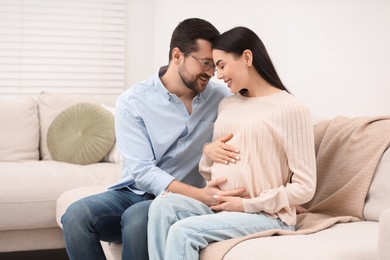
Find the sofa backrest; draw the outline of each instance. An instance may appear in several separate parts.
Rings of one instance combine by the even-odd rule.
[[[9,99],[1,99],[0,102],[0,161],[11,161],[34,160],[39,160],[39,128],[38,113],[36,101],[33,96],[22,96]]]

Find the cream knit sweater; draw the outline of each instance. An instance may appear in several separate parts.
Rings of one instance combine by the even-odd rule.
[[[201,174],[208,180],[220,177],[226,177],[228,181],[220,187],[223,191],[241,187],[245,187],[250,198],[243,199],[245,213],[252,213],[264,212],[273,217],[278,217],[284,222],[291,225],[296,224],[296,214],[295,205],[300,205],[310,200],[314,195],[316,184],[316,166],[313,127],[308,109],[294,97],[284,90],[272,95],[260,97],[245,97],[238,93],[222,100],[219,106],[218,118],[215,123],[213,136],[214,140],[231,133],[233,137],[228,143],[240,150],[240,160],[235,163],[224,164],[214,163],[203,154],[199,164]]]

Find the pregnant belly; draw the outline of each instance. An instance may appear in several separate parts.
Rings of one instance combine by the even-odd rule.
[[[222,177],[228,178],[226,182],[220,185],[221,190],[228,190],[237,189],[243,187],[247,188],[247,186],[245,182],[244,174],[249,174],[249,172],[247,172],[246,167],[243,166],[239,164],[229,164],[227,165],[219,163],[214,163],[212,167],[211,168],[211,178],[214,179]]]

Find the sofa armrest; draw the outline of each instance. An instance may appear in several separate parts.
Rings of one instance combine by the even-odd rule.
[[[381,260],[390,259],[390,246],[389,248],[390,242],[390,208],[386,210],[380,215],[379,222],[379,227],[378,248],[378,258],[376,259]]]
[[[107,185],[97,185],[95,186],[86,186],[72,189],[65,192],[57,199],[56,204],[56,221],[59,227],[62,229],[62,226],[61,219],[67,208],[74,202],[85,197],[103,192],[107,190]]]

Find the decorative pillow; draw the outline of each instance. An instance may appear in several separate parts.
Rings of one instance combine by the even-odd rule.
[[[83,165],[100,162],[112,147],[115,140],[114,118],[112,114],[100,106],[88,103],[79,103],[61,112],[53,121],[49,128],[47,136],[47,142],[49,151],[54,160]]]
[[[40,158],[43,160],[53,160],[48,148],[47,143],[47,138],[48,130],[51,124],[58,115],[66,109],[79,103],[89,103],[97,105],[104,103],[113,106],[117,98],[117,95],[95,95],[69,94],[49,92],[43,92],[37,96],[38,107],[39,117],[39,129],[40,135],[39,142]]]

